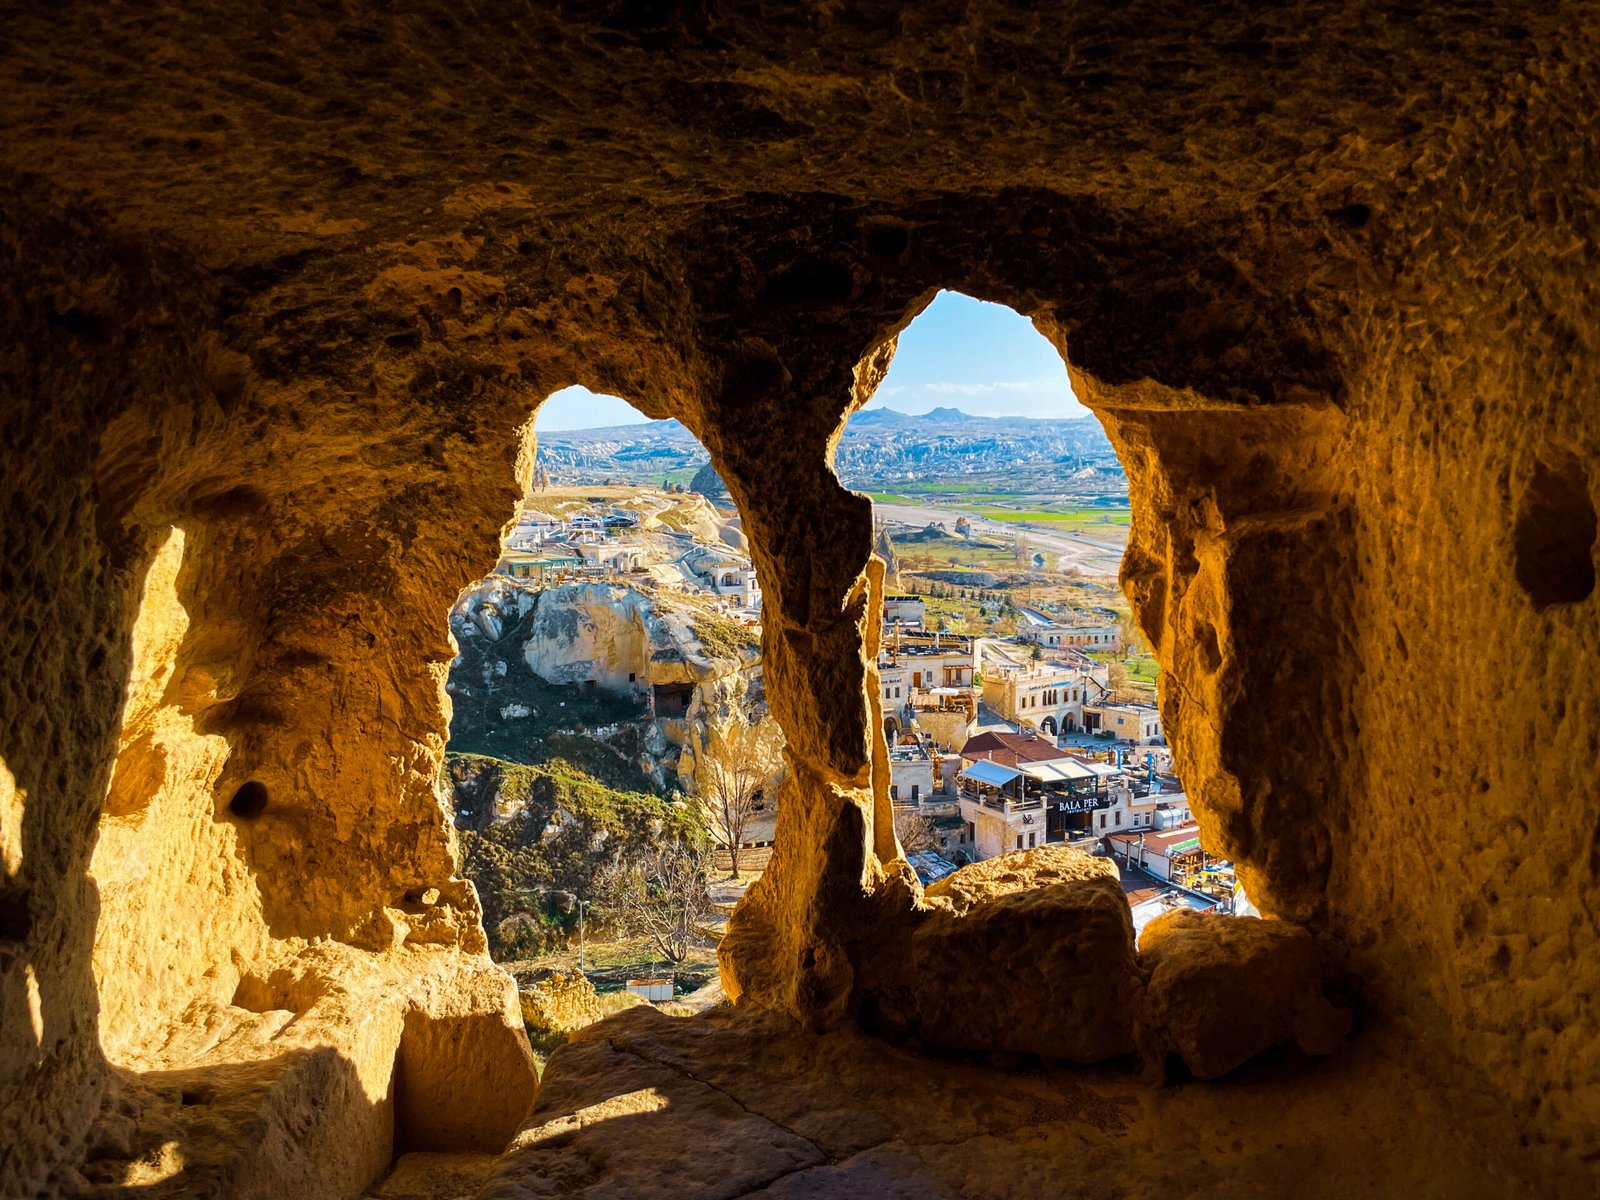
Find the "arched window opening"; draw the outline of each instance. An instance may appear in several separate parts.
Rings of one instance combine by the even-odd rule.
[[[447,759],[464,872],[479,888],[491,954],[517,977],[536,1050],[548,1051],[573,1029],[621,1006],[648,1001],[687,1014],[719,1001],[715,947],[732,905],[764,867],[774,836],[784,737],[767,710],[761,655],[762,598],[739,513],[701,444],[677,420],[649,421],[624,401],[575,388],[552,394],[536,415],[534,456],[524,496],[506,526],[494,569],[463,590],[448,617],[458,651],[447,684],[453,710]]]
[[[1175,905],[1233,912],[1237,895],[1232,866],[1206,850],[1165,738],[1157,701],[1157,668],[1117,580],[1131,526],[1127,476],[1099,421],[1076,401],[1059,352],[1024,318],[1006,307],[942,291],[900,335],[892,365],[872,398],[847,424],[834,461],[842,482],[873,498],[877,552],[889,566],[878,667],[885,714],[901,688],[888,748],[900,845],[926,883],[963,864],[1061,843],[1113,860],[1121,874],[1136,930]]]

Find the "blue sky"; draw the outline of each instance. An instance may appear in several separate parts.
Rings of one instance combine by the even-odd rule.
[[[1088,415],[1072,394],[1064,363],[1051,345],[1022,317],[1009,308],[942,291],[901,335],[891,367],[867,408],[890,408],[913,414],[950,406],[977,416],[1075,417]],[[598,395],[579,385],[554,393],[539,411],[535,430],[545,432],[641,422],[648,419],[617,397]]]

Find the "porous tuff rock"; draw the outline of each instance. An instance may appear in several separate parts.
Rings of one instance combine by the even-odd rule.
[[[1208,1080],[1230,1072],[1272,1046],[1295,1044],[1310,1055],[1326,1055],[1338,1048],[1351,1027],[1348,1010],[1338,1009],[1324,996],[1322,953],[1309,933],[1286,922],[1245,917],[1228,920],[1182,908],[1158,917],[1141,932],[1139,964],[1146,981],[1136,1029],[1142,1056],[1159,1073],[1169,1053],[1177,1054],[1194,1077]]]
[[[1580,1163],[1518,1144],[1515,1134],[1485,1118],[1495,1110],[1481,1096],[1433,1088],[1408,1062],[1383,1057],[1369,1039],[1323,1064],[1286,1061],[1243,1071],[1225,1084],[1148,1088],[1114,1067],[999,1069],[957,1055],[933,1060],[845,1027],[822,1035],[777,1014],[743,1007],[674,1020],[646,1006],[597,1023],[551,1055],[528,1127],[499,1165],[483,1197],[566,1196],[600,1200],[636,1195],[669,1180],[702,1200],[892,1197],[908,1200],[1052,1200],[1064,1196],[1303,1197],[1314,1200],[1386,1195],[1451,1200],[1493,1192],[1575,1200],[1593,1195],[1592,1172]],[[1439,1137],[1439,1129],[1480,1128],[1480,1138]],[[706,1130],[722,1130],[727,1137],[701,1148]],[[1382,1103],[1388,1094],[1404,1094],[1405,1104]]]
[[[875,942],[876,952],[859,970],[859,985],[869,1022],[886,1032],[951,1049],[1024,1053],[1077,1062],[1098,1062],[1133,1050],[1133,1019],[1141,997],[1131,917],[1115,865],[1064,846],[1051,846],[966,867],[925,890],[924,905],[899,936]]]
[[[380,957],[325,941],[239,977],[228,1003],[194,1003],[179,1023],[164,1026],[167,1040],[116,1071],[97,1120],[87,1129],[89,1151],[72,1191],[86,1195],[122,1196],[132,1187],[151,1197],[355,1195],[387,1167],[397,1149],[500,1152],[519,1127],[532,1101],[532,1060],[516,1016],[516,990],[509,978],[474,955],[404,945]]]
[[[550,970],[533,977],[518,978],[518,990],[523,1020],[531,1036],[567,1035],[600,1019],[602,1013],[596,990],[581,970],[572,968],[564,970]]]
[[[1332,939],[1380,1037],[1421,1072],[1451,1080],[1483,1131],[1527,1138],[1534,1176],[1600,1151],[1600,925],[1593,591],[1595,311],[1600,34],[1593,6],[1089,3],[1054,12],[995,0],[738,12],[714,6],[473,9],[438,2],[309,15],[277,5],[202,0],[181,6],[12,6],[0,65],[0,499],[7,622],[0,636],[0,1192],[59,1190],[121,1049],[185,1029],[188,1005],[226,1002],[235,955],[252,968],[310,938],[342,938],[436,888],[465,947],[474,927],[437,795],[449,603],[495,560],[495,540],[532,467],[523,425],[540,396],[578,380],[688,424],[731,489],[763,580],[768,693],[793,755],[772,868],[739,908],[724,954],[743,999],[815,1017],[843,1009],[875,936],[896,937],[916,895],[899,887],[871,686],[870,504],[837,485],[826,459],[843,415],[882,378],[897,333],[941,286],[1013,305],[1065,354],[1078,396],[1104,419],[1129,473],[1134,515],[1123,580],[1164,670],[1163,713],[1209,845],[1233,857],[1263,907]],[[144,581],[176,527],[186,538],[175,588],[188,619],[154,712],[130,679]],[[1410,1077],[1378,1074],[1343,1098],[1408,1113]],[[254,819],[229,815],[230,798],[256,780],[269,800]],[[140,946],[163,922],[173,970]],[[1395,1157],[1372,1191],[1416,1182]]]

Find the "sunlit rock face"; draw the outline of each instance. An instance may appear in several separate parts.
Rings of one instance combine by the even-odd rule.
[[[1596,919],[1595,495],[1600,429],[1592,406],[1597,75],[1594,24],[1521,5],[1391,11],[1365,4],[1254,8],[929,4],[754,15],[616,6],[586,17],[422,7],[298,20],[266,4],[12,13],[0,69],[0,283],[5,623],[0,629],[0,1194],[179,1184],[184,1164],[240,1194],[354,1195],[399,1142],[450,1149],[512,1129],[533,1095],[513,1001],[489,963],[438,796],[451,601],[488,567],[532,459],[522,429],[540,396],[579,380],[691,428],[736,500],[765,591],[765,679],[792,754],[773,866],[740,908],[723,954],[730,995],[825,1026],[871,1002],[870,965],[929,909],[896,861],[871,667],[877,596],[868,501],[840,487],[826,463],[842,418],[882,377],[896,332],[939,286],[1014,305],[1055,342],[1125,460],[1136,514],[1124,582],[1163,665],[1165,719],[1208,840],[1240,863],[1259,903],[1315,935],[1362,1001],[1366,1032],[1454,1090],[1456,1120],[1526,1142],[1530,1174],[1600,1149]],[[162,1113],[137,1097],[166,1073],[195,1071],[233,1113],[323,1114],[317,1136],[241,1156],[201,1136],[205,1102]],[[395,1077],[444,1094],[492,1060],[497,1109],[427,1129]]]

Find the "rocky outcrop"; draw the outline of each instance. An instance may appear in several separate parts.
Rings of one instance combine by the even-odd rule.
[[[519,761],[538,761],[551,734],[571,733],[605,744],[617,739],[621,727],[655,718],[635,733],[650,761],[642,765],[660,787],[686,786],[709,722],[746,710],[762,692],[759,646],[755,634],[697,598],[604,583],[572,583],[541,589],[500,576],[491,576],[463,592],[450,617],[460,650],[449,681],[458,714],[452,726],[453,745],[465,750],[483,750]],[[618,698],[617,705],[589,693],[596,690]]]
[[[580,900],[596,896],[596,874],[615,857],[635,858],[663,840],[697,833],[698,824],[685,801],[670,801],[655,792],[612,787],[561,759],[535,766],[475,755],[451,753],[446,762],[461,848],[463,873],[473,881],[481,901],[488,943],[496,960],[521,959],[565,946],[577,932]]]
[[[908,892],[912,908],[858,949],[856,1003],[869,1026],[889,1036],[945,1049],[1036,1056],[1047,1060],[1093,1063],[1128,1055],[1138,1046],[1154,1076],[1160,1077],[1169,1054],[1176,1054],[1197,1078],[1213,1078],[1234,1070],[1271,1047],[1293,1043],[1309,1054],[1328,1055],[1340,1046],[1351,1022],[1348,1007],[1335,1007],[1325,992],[1329,968],[1309,933],[1284,921],[1222,917],[1183,910],[1163,916],[1146,929],[1137,953],[1129,907],[1113,862],[1056,844],[969,865],[922,890],[908,870],[897,870],[883,893]],[[745,989],[736,954],[723,957],[725,987]],[[980,957],[1009,982],[1003,990],[970,969]]]
[[[862,965],[859,984],[869,1024],[888,1033],[943,1048],[1035,1054],[1053,1060],[1096,1062],[1130,1053],[1139,988],[1131,917],[1113,864],[1060,846],[994,859],[961,870],[925,890],[923,911],[902,936],[885,940]],[[982,960],[1010,982],[999,994],[990,977],[972,971],[972,962]]]
[[[714,504],[729,505],[731,501],[726,484],[716,472],[713,464],[707,463],[697,471],[689,485],[690,491],[703,496]]]
[[[601,1019],[602,1011],[596,989],[578,968],[561,969],[550,968],[517,975],[517,984],[523,1019],[531,1040],[545,1048],[564,1043],[570,1034]]]
[[[1307,932],[1286,922],[1248,917],[1226,920],[1181,908],[1157,918],[1141,933],[1139,962],[1146,981],[1138,1031],[1141,1052],[1149,1066],[1160,1075],[1169,1054],[1176,1054],[1193,1077],[1210,1080],[1230,1072],[1271,1047],[1291,1044],[1312,1055],[1329,1055],[1341,1046],[1352,1025],[1348,1007],[1334,1005],[1325,994],[1323,953]]]

